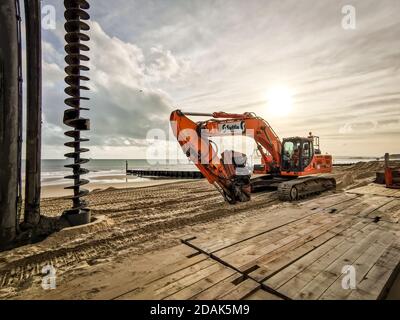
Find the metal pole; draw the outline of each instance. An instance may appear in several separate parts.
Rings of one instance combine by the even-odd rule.
[[[40,198],[41,184],[40,180],[41,170],[41,132],[42,110],[42,78],[41,45],[41,28],[40,19],[41,9],[40,0],[25,0],[26,38],[27,84],[27,107],[26,164],[25,195],[25,204],[24,223],[25,227],[32,227],[38,224],[40,217]]]
[[[126,184],[128,181],[128,160],[126,160],[125,164],[126,178]]]
[[[18,170],[18,180],[17,203],[16,230],[17,235],[19,231],[20,217],[20,213],[22,209],[22,154],[23,132],[23,84],[22,61],[22,43],[21,20],[22,20],[20,8],[20,0],[15,1],[17,16],[17,31],[18,53],[18,111],[18,166],[17,164]]]
[[[19,84],[20,80],[19,69],[19,55],[17,9],[18,3],[14,0],[2,0],[0,3],[0,247],[4,248],[14,240],[16,235],[17,221],[17,213],[19,166],[19,120],[21,116],[19,107],[20,103],[20,95]]]
[[[390,157],[389,153],[385,153],[384,160],[384,165],[385,169],[388,168],[389,168],[389,161]]]

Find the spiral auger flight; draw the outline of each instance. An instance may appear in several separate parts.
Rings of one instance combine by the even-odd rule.
[[[89,183],[88,179],[82,179],[81,175],[87,174],[90,171],[81,167],[90,160],[81,157],[81,154],[90,150],[86,148],[81,148],[81,142],[85,142],[90,140],[81,137],[81,130],[90,130],[90,120],[85,118],[81,117],[80,110],[90,110],[81,106],[81,100],[90,100],[88,98],[81,96],[81,90],[89,90],[89,88],[81,84],[90,79],[80,73],[90,70],[89,68],[81,64],[82,61],[89,61],[89,57],[80,53],[89,51],[89,47],[83,43],[90,40],[89,36],[84,33],[90,29],[89,25],[84,22],[90,18],[89,14],[85,11],[91,7],[86,0],[64,0],[65,11],[64,15],[66,20],[64,27],[66,32],[65,39],[67,43],[65,47],[66,55],[65,60],[67,64],[65,71],[67,75],[64,80],[68,85],[64,91],[69,97],[65,99],[65,103],[69,108],[64,111],[63,123],[73,129],[65,132],[66,136],[73,138],[73,140],[65,143],[65,146],[73,148],[73,152],[65,154],[65,157],[73,159],[73,163],[65,166],[72,169],[73,173],[65,177],[67,179],[72,179],[74,184],[65,188],[73,190],[73,195],[71,198],[73,202],[72,208],[64,211],[64,215],[72,225],[78,225],[90,222],[90,211],[87,206],[87,202],[80,198],[87,195],[89,191],[80,187]]]

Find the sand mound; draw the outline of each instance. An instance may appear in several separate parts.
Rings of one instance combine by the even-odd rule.
[[[333,174],[337,181],[337,190],[345,190],[355,188],[366,185],[374,181],[376,176],[376,172],[384,170],[384,163],[381,161],[374,161],[370,162],[360,162],[350,166],[340,167],[334,167]],[[398,161],[392,161],[390,166],[396,167],[400,164]]]

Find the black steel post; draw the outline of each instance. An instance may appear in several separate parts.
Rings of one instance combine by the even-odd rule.
[[[37,225],[40,219],[41,165],[41,132],[42,110],[42,78],[41,33],[41,9],[40,0],[25,0],[26,40],[27,82],[27,111],[26,144],[26,163],[25,198],[24,227],[32,227]]]
[[[18,8],[19,3],[14,0],[2,0],[0,3],[0,247],[5,248],[15,239],[17,224],[18,196],[19,193],[20,139],[21,99],[21,91],[20,87],[21,77],[20,52],[19,48],[20,44]]]

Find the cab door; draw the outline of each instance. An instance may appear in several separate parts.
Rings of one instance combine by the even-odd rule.
[[[300,170],[302,173],[305,169],[305,168],[309,166],[312,160],[313,156],[313,144],[311,140],[306,139],[301,142],[301,149],[300,164]]]

